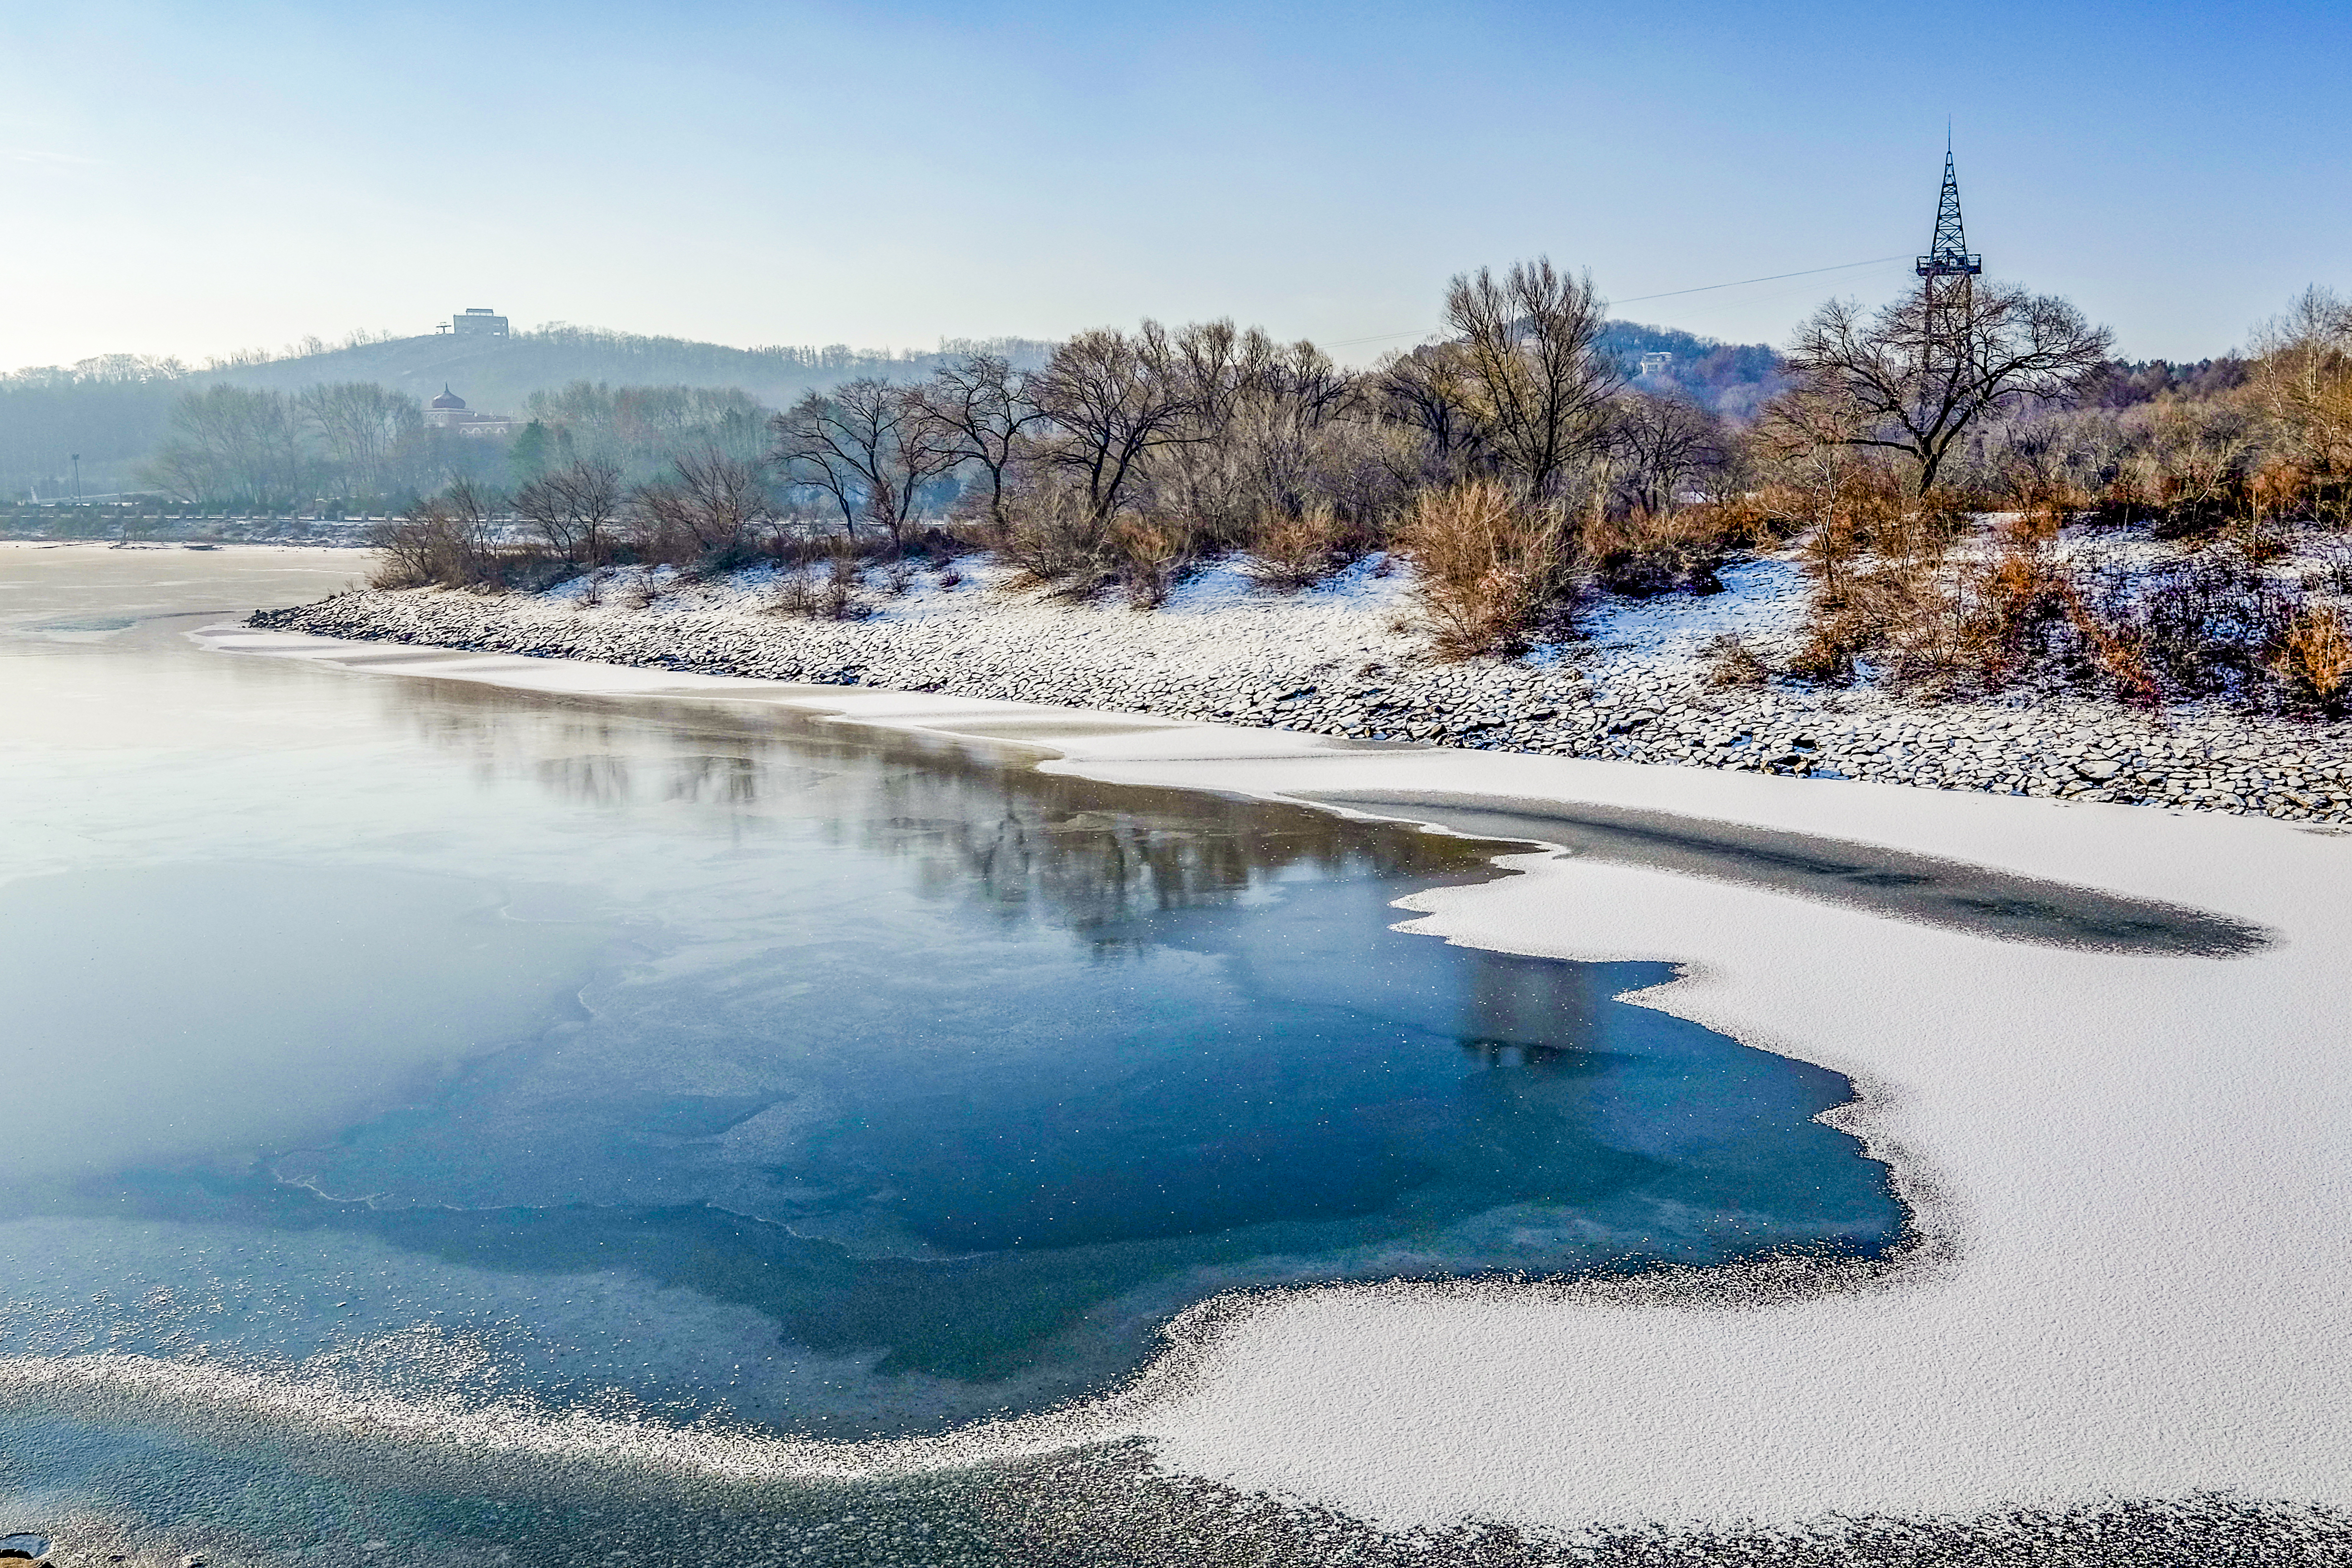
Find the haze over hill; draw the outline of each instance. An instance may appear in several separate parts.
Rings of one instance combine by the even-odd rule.
[[[767,408],[782,408],[804,395],[863,377],[919,380],[953,358],[977,351],[1001,354],[1024,369],[1043,363],[1052,344],[1033,339],[946,340],[934,351],[852,349],[848,345],[741,347],[558,323],[511,333],[445,331],[404,338],[353,337],[332,347],[314,338],[277,355],[255,352],[194,367],[169,359],[111,353],[66,366],[27,368],[0,376],[0,494],[11,501],[72,495],[76,453],[83,495],[105,495],[141,488],[140,466],[165,441],[173,401],[189,391],[222,384],[289,393],[336,384],[374,384],[421,402],[451,388],[475,410],[526,416],[531,396],[578,384],[739,390]],[[1737,418],[1749,415],[1773,386],[1777,355],[1766,345],[1728,345],[1675,330],[1614,321],[1601,345],[1629,377],[1643,374],[1643,355],[1669,354],[1664,373],[1703,404]]]
[[[583,381],[613,384],[740,389],[764,405],[780,408],[803,394],[864,376],[919,378],[955,355],[981,349],[1025,365],[1040,362],[1050,344],[1025,339],[946,342],[936,351],[858,350],[843,345],[749,348],[551,323],[509,335],[444,333],[370,340],[361,333],[335,347],[313,339],[281,354],[248,353],[199,366],[133,354],[110,354],[63,366],[28,368],[0,376],[0,494],[11,500],[70,494],[72,455],[79,454],[81,490],[92,496],[135,488],[137,466],[164,440],[173,400],[187,391],[221,384],[290,392],[341,383],[373,383],[422,402],[451,387],[475,409],[521,414],[531,395]]]

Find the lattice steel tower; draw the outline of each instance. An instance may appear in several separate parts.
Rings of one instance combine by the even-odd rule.
[[[1915,270],[1919,277],[1927,279],[1975,276],[1982,272],[1981,257],[1967,250],[1952,152],[1948,142],[1947,161],[1936,226],[1929,254],[1917,258]]]

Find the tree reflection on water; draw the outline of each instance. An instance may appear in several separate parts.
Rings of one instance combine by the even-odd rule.
[[[436,747],[466,753],[483,781],[524,779],[574,805],[617,808],[667,801],[725,813],[739,834],[792,820],[814,822],[829,840],[916,861],[920,890],[1057,924],[1112,947],[1127,942],[1119,923],[1147,913],[1225,904],[1287,871],[1332,876],[1402,876],[1444,881],[1489,875],[1494,847],[1298,806],[1092,781],[1034,769],[1034,749],[860,726],[853,730],[777,705],[557,696],[448,680],[434,683],[430,703],[396,690],[384,698]]]

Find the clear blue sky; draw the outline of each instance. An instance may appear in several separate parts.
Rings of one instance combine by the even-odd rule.
[[[2352,5],[651,5],[499,3],[442,6],[0,1],[0,185],[10,218],[0,369],[118,351],[203,354],[364,327],[419,331],[460,307],[733,342],[929,346],[942,336],[1060,335],[1092,324],[1224,316],[1333,343],[1358,360],[1431,329],[1449,274],[1539,252],[1591,272],[1614,300],[1916,251],[1927,245],[1950,114],[1971,241],[1995,274],[2073,297],[2137,357],[2221,353],[2308,282],[2352,289],[2352,139],[2343,129]],[[1908,276],[1900,264],[1622,305],[1618,313],[1738,341],[1774,341],[1832,291],[1883,299]]]

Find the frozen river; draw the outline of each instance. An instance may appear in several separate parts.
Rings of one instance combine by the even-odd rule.
[[[1329,1280],[1618,1270],[1791,1248],[1872,1254],[1901,1229],[1884,1169],[1815,1115],[1849,1096],[1842,1077],[1612,998],[1666,970],[1508,956],[1391,930],[1401,896],[1490,876],[1494,847],[1288,806],[1039,773],[1020,748],[899,735],[710,699],[562,696],[206,650],[184,634],[249,608],[316,597],[356,575],[348,552],[12,548],[0,552],[0,677],[6,697],[0,928],[10,1133],[0,1157],[0,1348],[15,1378],[0,1408],[0,1530],[304,1563],[453,1546],[560,1563],[756,1516],[786,1557],[822,1527],[830,1562],[894,1561],[918,1528],[980,1561],[1020,1561],[988,1478],[862,1479],[849,1464],[821,1489],[709,1495],[667,1471],[547,1436],[590,1429],[721,1436],[738,1456],[771,1442],[897,1439],[1053,1406],[1116,1387],[1150,1359],[1171,1316],[1221,1292]],[[316,1436],[311,1414],[360,1406],[407,1426],[399,1439]],[[536,1431],[478,1470],[436,1426]]]

